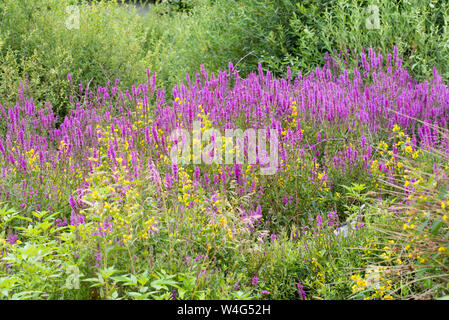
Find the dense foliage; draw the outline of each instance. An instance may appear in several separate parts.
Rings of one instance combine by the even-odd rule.
[[[448,2],[443,0],[407,0],[397,1],[379,0],[374,2],[337,0],[319,1],[267,0],[197,0],[161,1],[149,6],[143,15],[127,2],[121,5],[122,1],[46,0],[4,0],[0,4],[0,102],[6,105],[15,104],[20,82],[28,81],[28,89],[38,104],[50,101],[62,116],[67,113],[66,97],[69,91],[65,76],[70,72],[75,80],[95,86],[120,78],[124,87],[144,81],[146,68],[158,73],[160,85],[169,88],[184,81],[186,72],[194,75],[203,63],[208,70],[223,70],[230,60],[238,66],[242,76],[246,76],[262,61],[264,69],[278,76],[285,76],[287,65],[295,75],[300,70],[304,75],[323,63],[326,52],[345,61],[350,68],[360,64],[357,54],[364,48],[372,47],[386,55],[396,44],[407,69],[419,81],[431,76],[434,66],[446,81],[449,76]],[[79,5],[79,26],[74,23],[72,5]],[[374,23],[377,16],[380,24]]]
[[[115,1],[92,2],[63,0],[21,1],[4,0],[0,4],[0,299],[446,299],[449,295],[449,147],[449,90],[447,86],[446,1],[432,1],[429,7],[418,1],[377,2],[382,18],[379,30],[363,30],[367,3],[360,1],[222,1],[171,1],[152,5],[144,15]],[[228,138],[225,131],[231,129],[268,131],[266,149],[258,144],[256,161],[250,164],[251,138]],[[188,163],[173,163],[177,148],[188,145],[201,153],[187,154]],[[79,25],[68,24],[66,7],[74,4],[80,10]],[[273,174],[263,174],[267,168],[265,153],[269,154],[277,145]],[[233,162],[205,161],[209,156],[231,151]],[[194,133],[190,142],[172,133],[176,132]],[[197,123],[203,140],[194,134]],[[233,161],[244,154],[244,163]]]
[[[398,298],[416,294],[426,294],[432,297],[447,294],[447,190],[446,179],[449,136],[437,127],[447,127],[449,91],[436,72],[431,82],[418,83],[403,69],[396,52],[385,59],[371,50],[361,54],[362,70],[332,72],[333,60],[305,77],[277,79],[261,70],[242,79],[231,63],[227,72],[208,74],[204,69],[185,86],[174,87],[172,99],[166,101],[164,92],[156,88],[156,76],[148,72],[147,81],[123,93],[115,84],[93,90],[72,84],[71,113],[56,127],[57,117],[50,105],[41,110],[21,90],[19,103],[7,111],[2,107],[2,119],[7,125],[7,133],[0,141],[2,172],[2,243],[2,292],[5,298],[170,298],[237,298],[246,297],[297,298],[302,296],[329,298]],[[212,128],[273,128],[280,132],[280,158],[274,175],[260,176],[260,153],[256,164],[172,164],[170,152],[179,141],[172,141],[170,133],[177,128],[191,129],[195,120],[201,121],[202,131]],[[79,290],[68,290],[63,283],[75,267],[82,282]],[[368,286],[367,260],[373,263],[380,287]],[[405,233],[392,232],[393,240],[375,230],[384,223],[389,229],[399,226]],[[227,140],[216,133],[217,148],[226,148]],[[370,198],[376,199],[383,207],[370,205]],[[434,205],[440,208],[430,213],[424,208]],[[350,280],[345,275],[360,269]],[[416,264],[410,273],[408,264]]]

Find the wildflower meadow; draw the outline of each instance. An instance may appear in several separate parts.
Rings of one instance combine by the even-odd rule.
[[[7,1],[0,8],[0,298],[8,300],[30,299],[211,300],[366,300],[449,299],[449,91],[444,63],[430,51],[447,45],[447,39],[430,38],[427,45],[417,41],[412,52],[405,34],[396,42],[386,36],[377,38],[375,33],[387,28],[394,9],[406,16],[408,3],[397,9],[379,0],[380,26],[372,22],[372,8],[361,17],[371,19],[365,31],[343,30],[363,40],[321,52],[319,41],[285,33],[298,41],[290,47],[272,47],[255,32],[289,17],[291,25],[281,30],[290,30],[301,16],[276,1],[267,1],[284,10],[277,16],[267,8],[262,14],[270,13],[279,20],[259,21],[260,2],[247,0],[234,8],[221,1],[168,1],[150,6],[146,14],[116,2],[48,1],[45,9]],[[194,21],[203,22],[211,30],[233,31],[226,41],[236,41],[235,46],[216,45]],[[26,14],[36,21],[36,34],[42,33],[41,39],[20,37]],[[322,18],[319,1],[305,1],[294,10]],[[220,6],[240,19],[240,27],[221,25]],[[248,39],[260,56],[242,59],[251,49],[242,48],[241,40]],[[431,1],[447,26],[446,2]],[[161,31],[171,21],[185,30],[171,29],[173,42]],[[39,25],[42,10],[47,10],[52,31]],[[163,26],[146,28],[145,20],[158,16]],[[345,11],[328,6],[327,10],[337,17]],[[322,42],[325,30],[311,29]],[[55,32],[52,47],[45,33]],[[241,35],[243,22],[252,33]],[[183,36],[199,44],[186,46]],[[105,23],[121,18],[120,24],[110,26]],[[436,28],[444,22],[428,19]],[[337,1],[340,6],[352,6],[346,1]],[[437,13],[421,11],[432,18]],[[242,17],[254,14],[250,22]]]

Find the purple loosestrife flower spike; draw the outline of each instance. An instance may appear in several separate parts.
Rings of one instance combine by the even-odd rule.
[[[297,284],[298,293],[301,299],[304,300],[306,299],[306,294],[302,285],[303,284],[298,283],[300,284]]]

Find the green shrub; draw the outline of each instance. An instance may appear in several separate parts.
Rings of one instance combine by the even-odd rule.
[[[304,73],[323,63],[322,59],[326,53],[350,52],[345,58],[350,65],[354,66],[358,59],[352,56],[352,52],[359,52],[364,48],[370,47],[379,49],[385,54],[392,52],[395,45],[399,46],[399,53],[403,55],[406,68],[420,80],[432,75],[434,65],[446,80],[449,76],[448,34],[449,3],[442,0],[422,1],[389,1],[385,0],[371,1],[360,0],[356,1],[336,0],[319,1],[315,0],[296,1],[288,0],[244,0],[240,6],[240,29],[242,48],[244,52],[254,52],[254,56],[246,61],[247,69],[251,69],[258,58],[265,63],[265,67],[278,74],[283,74],[287,65],[292,66],[294,72],[300,71]],[[380,20],[378,29],[371,22],[376,10],[369,6],[377,6]]]
[[[144,42],[145,35],[140,16],[133,10],[129,11],[125,8],[117,6],[115,2],[101,2],[92,6],[83,1],[79,1],[79,26],[70,17],[77,11],[70,11],[71,6],[78,2],[67,0],[58,1],[54,0],[33,1],[29,0],[18,1],[7,0],[0,3],[0,32],[3,44],[0,49],[0,56],[2,60],[0,67],[0,89],[1,103],[8,105],[15,103],[20,82],[28,78],[28,90],[33,94],[36,103],[50,101],[62,116],[67,112],[67,99],[70,88],[66,75],[70,73],[75,83],[79,82],[88,83],[92,86],[97,85],[105,85],[107,81],[114,82],[119,75],[124,85],[129,85],[144,77],[145,67],[142,60],[143,56],[142,46]]]
[[[164,7],[154,6],[144,18],[147,35],[145,47],[145,65],[157,73],[159,81],[167,88],[186,80],[186,73],[194,74],[199,71],[202,64],[209,70],[215,71],[226,68],[229,61],[236,62],[243,54],[236,45],[239,41],[239,35],[230,29],[230,25],[237,23],[238,18],[233,7],[219,3],[213,4],[207,0],[199,0],[197,5],[188,12],[172,12],[167,14]]]

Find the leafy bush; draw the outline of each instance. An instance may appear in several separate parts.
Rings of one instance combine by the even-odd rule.
[[[239,26],[241,43],[245,46],[240,49],[245,52],[253,52],[254,56],[247,58],[245,68],[251,69],[258,59],[264,62],[266,68],[277,75],[284,75],[287,65],[291,66],[294,73],[300,72],[307,73],[317,65],[322,65],[324,55],[328,53],[345,61],[344,65],[355,66],[360,62],[353,53],[369,47],[379,49],[384,55],[392,51],[394,46],[398,46],[400,54],[404,56],[404,65],[416,78],[421,80],[431,76],[434,65],[445,79],[449,79],[448,58],[449,43],[448,32],[449,5],[445,0],[419,1],[364,1],[328,0],[324,1],[308,0],[304,1],[278,0],[263,1],[259,0],[246,0],[237,5],[241,16]],[[374,23],[377,13],[380,20],[378,26]]]
[[[33,1],[29,0],[19,1],[6,0],[0,3],[0,32],[3,44],[0,50],[2,62],[0,66],[0,86],[1,103],[7,106],[15,103],[18,98],[17,94],[21,82],[26,83],[27,90],[33,95],[37,104],[51,101],[57,111],[62,115],[66,115],[70,86],[66,76],[70,73],[74,81],[95,86],[109,81],[114,82],[119,75],[124,79],[124,85],[129,85],[145,77],[142,47],[145,40],[145,34],[140,17],[136,12],[120,7],[115,3],[101,2],[91,6],[84,1],[56,0]],[[77,25],[76,14],[75,3],[79,7],[79,25]]]

